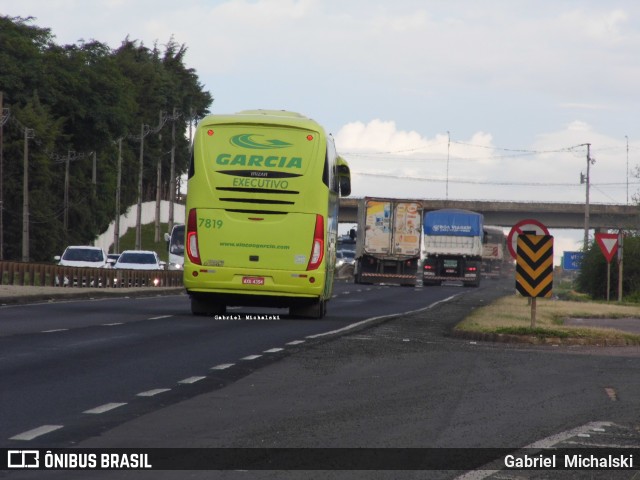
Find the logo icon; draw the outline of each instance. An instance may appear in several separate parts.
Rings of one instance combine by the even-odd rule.
[[[242,134],[233,136],[230,140],[231,144],[242,148],[255,149],[272,149],[287,148],[292,146],[292,144],[281,140],[273,139],[258,139],[255,137],[264,137],[263,135],[253,134]]]
[[[7,450],[7,464],[8,468],[39,468],[39,450]]]

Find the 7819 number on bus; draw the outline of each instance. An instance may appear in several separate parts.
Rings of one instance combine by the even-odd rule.
[[[207,229],[218,229],[222,228],[223,224],[223,221],[218,219],[218,220],[206,218],[201,218],[199,221],[199,227]]]

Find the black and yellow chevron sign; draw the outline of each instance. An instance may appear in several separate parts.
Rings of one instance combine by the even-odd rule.
[[[553,236],[549,235],[520,234],[517,239],[516,280],[516,288],[519,293],[526,297],[551,297],[552,293],[553,277]]]

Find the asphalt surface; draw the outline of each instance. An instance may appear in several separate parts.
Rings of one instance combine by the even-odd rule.
[[[456,298],[405,318],[385,320],[345,335],[323,338],[301,347],[279,361],[242,378],[230,385],[141,417],[80,443],[81,448],[145,447],[214,448],[226,447],[307,448],[420,448],[426,446],[440,448],[522,448],[540,443],[540,447],[587,446],[640,446],[637,402],[627,411],[619,412],[619,399],[603,399],[602,412],[616,416],[619,422],[581,423],[577,417],[556,421],[568,427],[561,433],[536,429],[537,421],[549,415],[567,415],[558,404],[562,391],[549,392],[543,405],[530,405],[526,415],[506,397],[500,399],[492,385],[481,385],[469,369],[474,363],[498,372],[495,382],[502,383],[513,375],[511,364],[520,362],[535,365],[541,353],[557,359],[556,371],[547,372],[570,390],[572,376],[580,377],[585,372],[572,370],[572,357],[588,358],[587,367],[599,372],[619,369],[640,357],[640,347],[592,348],[529,347],[478,343],[448,337],[450,329],[472,310],[513,291],[510,283],[494,289],[468,290]],[[186,478],[318,478],[461,478],[526,479],[532,478],[593,479],[638,479],[637,472],[619,471],[509,471],[489,469],[465,475],[463,471],[334,471],[330,470],[272,471],[35,472],[15,475],[9,478],[128,478],[163,479]],[[464,382],[472,389],[486,390],[485,401],[496,404],[496,410],[504,411],[504,423],[513,423],[512,428],[496,428],[500,415],[488,417],[485,425],[476,410],[484,410],[459,396],[460,389],[445,391],[432,388],[429,369],[438,366],[438,375]],[[450,361],[456,353],[466,357],[463,369]],[[537,395],[541,387],[532,379],[531,396]],[[586,398],[600,394],[585,391],[578,394]],[[526,390],[520,401],[526,404]],[[513,422],[522,415],[522,423]]]

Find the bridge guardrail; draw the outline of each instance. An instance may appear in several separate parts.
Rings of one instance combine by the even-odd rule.
[[[158,270],[129,270],[105,268],[88,268],[61,266],[52,264],[5,261],[0,261],[0,285],[41,286],[83,288],[100,288],[111,287],[116,288],[136,286],[149,286],[178,287],[183,285],[182,278],[182,271]]]

